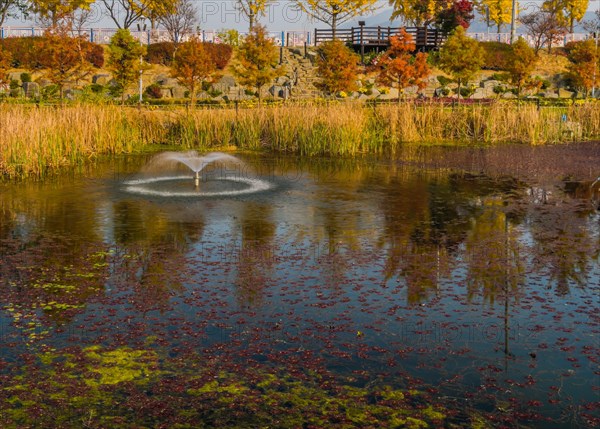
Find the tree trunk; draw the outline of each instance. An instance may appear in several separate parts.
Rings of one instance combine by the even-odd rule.
[[[461,96],[461,92],[462,80],[460,79],[458,79],[457,99],[460,100]]]
[[[571,14],[570,19],[570,33],[573,34],[574,32],[574,21],[575,21],[573,16]]]
[[[255,17],[253,13],[251,13],[248,15],[249,21],[249,30],[251,33],[254,27],[255,21]]]
[[[335,15],[332,15],[332,24],[331,22],[332,34],[333,40],[337,39],[336,38],[337,28],[337,14],[333,14]]]
[[[195,109],[196,103],[196,89],[195,91],[196,86],[195,85],[191,85],[190,88],[190,94],[191,108],[194,109]]]

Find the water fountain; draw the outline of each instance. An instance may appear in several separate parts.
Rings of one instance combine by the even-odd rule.
[[[272,188],[272,184],[265,180],[250,175],[250,171],[242,160],[236,157],[225,153],[216,152],[200,155],[195,151],[187,152],[165,152],[155,156],[143,169],[139,178],[124,182],[126,192],[141,195],[163,197],[220,197],[245,195],[265,191]],[[194,187],[188,185],[191,181]],[[178,170],[180,174],[174,175]],[[188,172],[192,173],[191,178]]]

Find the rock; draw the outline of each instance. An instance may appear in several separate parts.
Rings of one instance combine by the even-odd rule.
[[[492,89],[486,88],[477,88],[471,97],[473,99],[485,99],[490,98],[494,96],[494,93]]]
[[[390,88],[388,94],[382,94],[377,98],[384,100],[397,99],[399,96],[399,92],[397,88]]]
[[[111,78],[112,77],[108,74],[97,74],[92,77],[92,83],[94,84],[103,85],[107,85]]]
[[[178,99],[182,99],[186,98],[186,94],[188,91],[187,89],[181,86],[177,85],[170,88],[170,90],[172,98]]]
[[[63,91],[63,97],[66,99],[70,100],[74,100],[80,91],[78,91],[70,88]]]
[[[374,88],[372,88],[371,91],[371,95],[372,97],[376,97],[380,95],[381,93],[378,89]]]
[[[38,83],[34,82],[25,82],[27,83],[23,83],[23,89],[27,97],[39,97],[40,93],[40,87]]]
[[[38,85],[39,83],[40,88],[45,88],[49,86],[53,85],[51,81],[47,79],[43,78],[41,78],[37,80]]]
[[[315,64],[317,60],[317,55],[316,53],[311,51],[312,52],[308,52],[306,58],[311,62],[309,63]]]
[[[21,85],[22,83],[20,79],[21,73],[19,72],[14,72],[8,74],[9,81],[16,81]]]
[[[231,76],[223,76],[218,82],[212,85],[213,90],[222,92],[223,93],[228,93],[231,88],[236,86],[236,82],[234,78]]]
[[[556,93],[548,92],[543,95],[543,97],[549,99],[555,99],[559,98],[559,95]]]
[[[156,75],[154,79],[154,82],[159,84],[161,85],[165,85],[165,82],[169,80],[170,78],[171,77],[163,73],[160,74]]]
[[[510,92],[505,92],[507,93],[502,94],[501,98],[506,99],[516,99],[517,97],[514,93]]]
[[[574,92],[562,89],[559,89],[558,92],[558,97],[561,98],[571,98],[574,96]]]
[[[176,86],[180,84],[179,83],[177,79],[171,78],[166,78],[168,79],[163,79],[159,82],[156,82],[163,86],[167,88],[171,88]]]
[[[285,90],[283,86],[278,85],[274,85],[270,87],[268,91],[270,95],[274,97],[285,98]]]
[[[502,84],[502,83],[496,80],[487,80],[485,81],[481,81],[480,83],[480,87],[483,88],[490,88],[492,89],[497,86]]]
[[[276,85],[283,86],[288,80],[288,78],[284,76],[281,76],[277,78],[275,82]]]
[[[19,98],[24,96],[24,90],[20,87],[9,90],[11,91],[10,92],[10,96],[15,98]]]

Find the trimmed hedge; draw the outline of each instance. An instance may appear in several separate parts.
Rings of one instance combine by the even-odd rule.
[[[44,37],[35,36],[37,37],[20,37],[8,38],[0,40],[0,45],[10,52],[12,57],[12,66],[16,68],[25,68],[31,70],[35,70],[41,68],[37,55],[40,50],[35,47],[44,42]],[[84,46],[90,49],[86,59],[93,66],[97,68],[103,68],[105,60],[104,55],[104,50],[102,46],[88,41],[83,41]]]
[[[158,64],[166,66],[171,66],[175,55],[176,48],[174,42],[160,42],[149,45],[147,49],[147,53],[145,59],[149,64]],[[233,53],[233,49],[230,45],[224,44],[219,44],[204,42],[204,46],[211,56],[218,69],[223,70],[227,65],[231,59]]]

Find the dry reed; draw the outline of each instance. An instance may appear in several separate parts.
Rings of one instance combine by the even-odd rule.
[[[355,103],[271,106],[243,109],[209,109],[168,111],[139,110],[114,106],[81,105],[56,108],[6,104],[0,105],[0,174],[7,177],[40,176],[62,166],[73,165],[102,154],[128,153],[143,150],[150,145],[160,144],[188,149],[211,150],[232,146],[240,149],[298,153],[304,155],[354,156],[365,153],[399,155],[406,146],[437,143],[484,144],[518,143],[539,144],[591,139],[600,137],[600,110],[593,104],[576,105],[569,108],[544,108],[539,110],[533,105],[502,104],[448,107],[435,104],[416,105],[412,104],[369,106]]]

